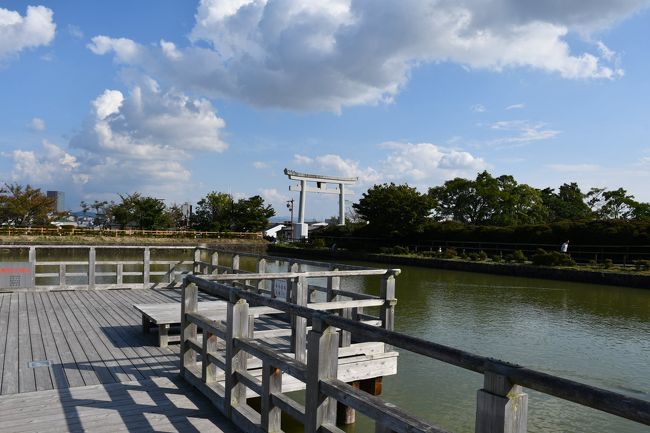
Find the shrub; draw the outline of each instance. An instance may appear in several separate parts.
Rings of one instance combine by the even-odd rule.
[[[312,248],[324,248],[326,247],[326,243],[325,239],[321,238],[316,238],[312,240],[311,243]]]
[[[458,253],[457,253],[456,249],[452,248],[448,248],[444,251],[443,256],[444,258],[448,259],[452,259],[458,257]]]
[[[593,259],[590,259],[588,263],[590,267],[597,267],[598,265],[597,261]]]
[[[636,270],[641,271],[646,270],[650,270],[650,260],[636,260],[634,263]]]
[[[488,259],[488,255],[485,251],[481,250],[478,254],[479,258],[478,260],[483,261]]]
[[[475,252],[471,252],[466,256],[472,261],[476,261],[480,260],[479,255],[479,254]]]
[[[613,266],[613,262],[612,259],[608,259],[610,258],[606,259],[605,259],[603,263],[603,268],[608,269],[612,267]]]
[[[513,262],[514,261],[515,261],[519,263],[524,263],[527,259],[527,258],[523,252],[524,251],[519,250],[515,250],[512,255]]]
[[[491,258],[492,261],[496,263],[499,263],[503,261],[504,260],[503,256],[499,254],[500,255],[493,255]]]
[[[575,261],[567,254],[555,251],[549,252],[542,249],[537,249],[534,255],[531,257],[533,264],[540,266],[575,266]]]

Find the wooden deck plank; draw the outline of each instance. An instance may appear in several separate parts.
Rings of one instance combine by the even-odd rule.
[[[53,390],[9,396],[0,396],[0,408],[15,404],[17,400],[31,399],[32,405],[22,407],[19,412],[5,411],[0,413],[0,431],[22,432],[83,431],[104,432],[133,431],[161,431],[233,433],[240,431],[216,411],[207,399],[182,382],[167,380],[147,380],[132,382],[89,386],[64,390]]]
[[[112,311],[96,299],[91,298],[90,294],[84,294],[78,293],[80,302],[88,308],[96,308],[94,316],[100,326],[99,332],[106,333],[109,337],[113,344],[120,348],[139,374],[145,377],[151,377],[156,371],[160,369],[160,365],[158,361],[142,348],[142,341],[139,346],[130,341],[132,337],[129,332],[125,331],[123,325]]]
[[[102,343],[107,352],[101,352],[107,354],[106,356],[113,359],[115,363],[119,366],[126,375],[125,379],[120,379],[120,381],[130,381],[143,379],[144,377],[137,369],[130,358],[135,353],[127,353],[126,349],[131,348],[121,348],[114,343],[105,332],[102,332],[100,323],[98,322],[97,311],[91,311],[81,301],[79,297],[79,292],[70,292],[68,301],[74,304],[80,311],[80,320],[83,320],[88,330],[92,332],[93,337]]]
[[[18,294],[18,361],[19,383],[19,392],[28,392],[36,390],[35,377],[35,370],[29,367],[28,363],[32,361],[32,351],[30,338],[29,319],[27,312],[27,303],[26,298],[28,294],[23,292]]]
[[[59,353],[59,349],[56,345],[49,321],[39,293],[33,293],[32,300],[34,304],[36,317],[38,322],[44,347],[46,359],[52,361],[52,365],[49,369],[53,386],[55,388],[64,388],[69,386],[64,369],[62,360]]]
[[[32,357],[34,361],[43,361],[47,360],[42,336],[38,318],[35,310],[34,297],[33,293],[27,293],[26,300],[29,325],[29,329]],[[35,377],[36,390],[44,390],[53,388],[53,379],[51,375],[51,369],[47,367],[38,367],[33,369]]]
[[[50,326],[52,326],[54,338],[62,360],[68,381],[71,386],[80,386],[100,383],[93,371],[85,365],[83,357],[79,358],[79,352],[78,343],[74,335],[67,336],[66,334],[71,333],[68,326],[63,326],[66,322],[60,318],[61,313],[58,303],[54,302],[56,293],[41,293],[41,297],[48,315]]]
[[[101,340],[96,334],[84,318],[84,314],[76,305],[68,303],[70,292],[62,293],[58,297],[59,302],[63,305],[70,324],[76,329],[77,336],[82,345],[84,351],[91,361],[94,368],[99,369],[98,375],[102,379],[102,383],[129,381],[133,380],[120,366],[114,359]]]
[[[177,358],[168,358],[168,355],[172,355],[171,351],[162,352],[151,346],[143,344],[143,339],[140,330],[140,323],[138,317],[128,316],[129,310],[123,300],[117,295],[111,294],[110,300],[98,292],[89,292],[87,296],[103,308],[97,311],[102,312],[115,329],[119,330],[122,336],[125,340],[138,354],[141,358],[141,362],[148,364],[154,370],[156,375],[178,374],[178,362]]]
[[[0,393],[1,391],[2,380],[3,374],[4,364],[6,349],[7,333],[8,329],[9,311],[10,304],[11,294],[2,294],[0,297],[2,303],[0,307]]]
[[[7,329],[7,336],[6,340],[4,366],[2,380],[2,394],[10,394],[19,392],[18,370],[19,355],[18,357],[18,294],[10,294],[10,305]]]

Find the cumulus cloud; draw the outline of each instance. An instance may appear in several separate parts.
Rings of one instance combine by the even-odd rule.
[[[413,185],[425,187],[458,176],[473,176],[478,172],[488,168],[488,164],[482,159],[465,151],[443,147],[430,143],[415,143],[387,142],[378,146],[384,153],[375,163],[375,167],[364,167],[357,161],[334,154],[329,154],[312,157],[302,157],[303,164],[297,166],[301,169],[320,174],[359,178],[359,189],[363,189],[374,184],[390,181],[398,183],[406,182]],[[294,157],[294,164],[298,162]]]
[[[41,131],[45,130],[45,123],[43,119],[36,117],[34,117],[28,124],[29,128],[35,131]]]
[[[31,183],[50,183],[58,180],[62,177],[72,173],[80,167],[76,157],[66,152],[60,147],[46,140],[42,140],[42,150],[38,152],[22,150],[14,150],[9,154],[14,163],[13,170],[11,176],[13,181],[25,181]]]
[[[50,45],[55,36],[56,26],[53,20],[53,11],[43,6],[28,6],[26,12],[25,16],[21,16],[18,12],[0,8],[0,60],[7,57],[18,54],[24,49]]]
[[[166,78],[179,86],[199,90],[209,95],[231,97],[260,106],[276,106],[293,109],[338,111],[345,106],[390,102],[408,80],[411,70],[419,64],[431,62],[454,62],[466,67],[499,71],[509,68],[530,67],[557,74],[568,79],[610,79],[622,75],[614,54],[602,41],[591,42],[589,35],[648,6],[649,0],[603,0],[595,2],[488,0],[388,0],[379,1],[335,0],[320,2],[303,0],[202,0],[197,9],[195,26],[190,33],[190,46],[181,48],[164,40],[157,46],[145,46],[129,39],[96,36],[88,47],[97,54],[113,53],[116,61],[141,68],[149,73]],[[567,37],[571,32],[583,34],[591,49],[586,52],[573,52]]]
[[[159,194],[162,190],[167,197],[178,197],[186,194],[192,174],[184,164],[198,154],[223,152],[228,146],[220,137],[225,124],[208,100],[190,97],[177,91],[161,91],[155,81],[146,80],[125,94],[118,90],[107,89],[91,103],[91,112],[78,133],[71,139],[67,150],[44,140],[41,151],[19,149],[5,155],[13,159],[14,167],[12,174],[13,180],[38,184],[53,183],[73,188],[83,184],[85,193],[96,194],[140,191],[144,193]]]

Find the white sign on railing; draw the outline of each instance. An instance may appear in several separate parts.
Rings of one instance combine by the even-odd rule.
[[[0,288],[3,289],[26,288],[33,287],[34,285],[32,265],[28,262],[0,262]]]

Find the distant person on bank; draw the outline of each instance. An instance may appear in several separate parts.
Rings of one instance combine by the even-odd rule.
[[[566,242],[561,245],[561,252],[563,253],[567,253],[568,251],[569,244],[569,240],[566,241]]]

